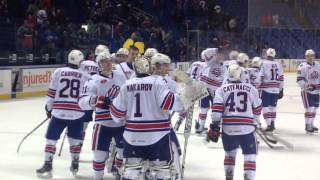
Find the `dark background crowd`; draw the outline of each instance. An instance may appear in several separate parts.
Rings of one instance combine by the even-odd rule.
[[[64,63],[66,55],[71,49],[82,49],[86,55],[90,55],[97,44],[105,44],[114,52],[121,47],[129,37],[134,41],[140,41],[144,43],[146,48],[151,47],[156,48],[161,52],[168,54],[175,61],[182,61],[195,60],[199,58],[199,52],[206,47],[218,47],[226,52],[232,49],[247,52],[251,57],[260,55],[263,49],[271,46],[277,49],[280,58],[297,58],[301,55],[297,51],[292,52],[286,48],[288,44],[292,44],[294,50],[299,49],[303,52],[306,48],[318,45],[314,36],[318,36],[317,26],[310,17],[309,24],[313,26],[303,30],[305,22],[296,17],[295,13],[291,16],[283,15],[275,11],[253,11],[251,6],[259,1],[251,2],[246,0],[145,0],[11,0],[0,0],[0,56],[6,56],[13,53],[20,54],[33,53],[35,57],[46,53],[55,58],[55,63]],[[301,4],[301,0],[273,0],[266,2],[265,6],[277,4],[280,11],[286,10],[295,12],[297,5],[302,11],[311,7],[317,7],[316,1],[308,0]],[[289,25],[288,21],[293,19],[292,23],[298,27]],[[258,17],[251,20],[250,17]],[[285,38],[279,40],[279,36]]]

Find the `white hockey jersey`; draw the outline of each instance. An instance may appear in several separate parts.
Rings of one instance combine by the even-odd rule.
[[[298,67],[297,76],[297,82],[301,90],[305,91],[311,94],[319,94],[320,86],[320,64],[317,62],[316,62],[312,65],[306,62],[302,62]],[[312,91],[307,89],[308,85],[309,86],[312,85],[316,88]]]
[[[187,71],[187,74],[193,79],[199,80],[198,79],[200,78],[200,74],[202,70],[206,65],[206,63],[201,61],[196,61],[194,62],[193,62]]]
[[[256,121],[260,114],[262,109],[261,102],[257,89],[249,83],[227,83],[229,84],[224,84],[219,88],[216,91],[212,108],[213,113],[212,114],[213,121],[220,121],[222,117],[222,129],[226,134],[231,135],[242,135],[252,133],[255,129]]]
[[[214,91],[219,87],[221,86],[224,79],[225,73],[226,75],[226,70],[225,66],[222,65],[217,63],[212,63],[212,64],[205,66],[205,67],[200,74],[200,81],[205,82],[211,94],[214,95]]]
[[[259,75],[261,82],[259,89],[260,89],[269,93],[271,93],[278,94],[283,87],[284,76],[283,75],[283,70],[282,66],[278,62],[269,60],[264,60],[261,66],[261,69]]]
[[[260,79],[259,72],[260,74],[260,69],[256,68],[248,68],[250,83],[251,84],[257,88],[257,90],[260,84]]]
[[[82,61],[80,65],[80,68],[78,68],[82,71],[86,72],[91,75],[93,75],[97,73],[98,73],[99,69],[99,68],[98,64],[94,61],[90,60],[84,60],[86,61]]]
[[[68,67],[65,67],[56,69],[52,77],[47,95],[48,99],[46,105],[48,110],[52,110],[52,115],[55,117],[66,120],[75,120],[81,118],[84,114],[83,110],[79,107],[78,102],[78,98],[80,97],[80,93],[85,83],[90,77],[90,75],[82,71]]]
[[[177,90],[177,82],[173,80],[171,76],[167,75],[165,77],[164,75],[164,80],[168,86],[170,90],[171,91],[175,93]]]
[[[116,123],[112,120],[109,109],[105,109],[97,107],[94,106],[96,105],[91,104],[91,100],[97,97],[98,96],[102,96],[109,97],[111,101],[112,100],[119,94],[121,86],[125,83],[126,80],[123,75],[116,71],[113,71],[112,75],[108,76],[102,75],[100,71],[97,75],[93,75],[91,79],[87,81],[85,85],[84,86],[81,97],[79,99],[79,106],[84,110],[90,110],[94,108],[95,110],[95,123],[101,124],[108,127],[119,127],[123,125],[123,124]]]
[[[130,64],[126,62],[121,62],[123,63],[118,64],[115,66],[115,70],[123,74],[126,78],[127,79],[132,79],[130,78],[135,77],[135,72],[131,64]]]
[[[230,65],[234,64],[238,64],[236,60],[226,60],[228,61],[224,61],[223,64],[225,66],[226,70]]]
[[[115,99],[110,108],[111,115],[115,121],[119,121],[126,120],[125,126],[125,130],[123,135],[125,140],[132,145],[137,146],[144,146],[153,144],[159,141],[159,140],[170,132],[169,110],[181,111],[184,110],[181,102],[178,96],[171,92],[165,82],[162,76],[152,75],[151,76],[141,77],[136,77],[126,81],[125,85],[121,86],[120,94]]]

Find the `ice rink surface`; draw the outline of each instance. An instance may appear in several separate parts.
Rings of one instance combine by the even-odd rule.
[[[296,75],[291,73],[285,75],[285,81],[284,98],[279,101],[277,118],[276,123],[276,134],[294,145],[294,150],[274,150],[267,147],[264,143],[260,141],[258,158],[257,159],[257,180],[320,180],[320,137],[318,134],[312,135],[306,135],[304,129],[304,111],[300,95],[300,91],[295,81]],[[27,139],[22,146],[18,155],[16,152],[18,144],[24,135],[30,131],[46,117],[44,109],[45,98],[32,98],[17,100],[0,101],[0,180],[33,180],[38,179],[34,170],[43,165],[45,140],[44,135],[48,124],[46,123]],[[187,151],[185,178],[187,180],[224,180],[224,174],[223,163],[224,157],[224,152],[222,148],[221,139],[217,144],[213,143],[206,143],[203,136],[192,135],[189,140],[189,145]],[[61,157],[55,156],[53,164],[53,179],[65,180],[74,179],[69,171],[70,161],[67,140],[66,142]],[[81,158],[89,163],[81,163],[79,173],[78,179],[92,179],[93,170],[90,162],[92,157],[90,149],[92,126],[91,124],[85,140]],[[243,180],[243,157],[239,149],[236,163],[235,180]],[[184,142],[182,135],[178,135],[182,146]],[[320,127],[319,118],[317,115],[316,125]],[[111,175],[106,175],[104,179],[113,179]],[[194,114],[194,119],[197,118],[198,112],[197,108]],[[61,141],[59,141],[57,147],[57,153],[59,148]],[[184,131],[181,125],[180,132]],[[262,116],[261,121],[265,127]],[[207,126],[209,123],[209,117],[208,115]],[[178,118],[175,116],[174,121]]]

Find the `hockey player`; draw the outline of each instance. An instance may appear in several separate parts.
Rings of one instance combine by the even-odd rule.
[[[260,57],[254,57],[251,62],[251,67],[249,68],[248,69],[250,81],[250,85],[251,84],[257,88],[257,90],[260,84],[260,79],[259,75],[260,69],[262,63],[262,59],[261,61]]]
[[[170,134],[169,110],[173,110],[177,111],[184,110],[181,100],[177,95],[170,91],[166,83],[161,75],[150,75],[150,66],[148,60],[141,58],[135,62],[136,77],[126,81],[125,85],[121,88],[119,96],[114,100],[110,109],[112,117],[116,121],[121,123],[126,119],[124,134],[124,151],[125,165],[123,179],[137,179],[141,178],[143,168],[144,165],[148,164],[148,168],[151,172],[146,174],[146,176],[153,176],[152,179],[171,179],[172,174],[170,166],[172,158]],[[165,66],[169,60],[167,56],[160,53],[152,57],[151,61],[155,72],[158,68],[162,69],[167,67],[162,67],[163,61]]]
[[[297,82],[299,86],[301,89],[301,94],[303,102],[305,109],[305,130],[307,133],[311,133],[318,132],[318,128],[314,126],[314,121],[319,104],[320,71],[320,67],[319,63],[314,61],[315,57],[315,52],[311,49],[310,49],[305,52],[305,55],[307,62],[302,62],[298,67],[297,78]]]
[[[225,66],[217,60],[217,54],[218,49],[216,48],[209,48],[205,50],[204,49],[203,56],[206,64],[202,71],[200,75],[200,81],[201,81],[207,84],[208,89],[210,93],[210,95],[202,99],[201,98],[200,105],[201,109],[199,114],[199,118],[196,122],[196,133],[202,133],[205,129],[205,124],[207,116],[207,112],[210,106],[210,103],[212,106],[212,101],[214,97],[216,89],[221,86],[224,78],[224,75],[226,71]]]
[[[267,127],[265,131],[270,132],[274,131],[275,127],[275,123],[274,122],[276,118],[276,108],[278,99],[281,99],[283,95],[283,79],[284,81],[283,73],[283,69],[281,65],[277,62],[273,60],[276,54],[275,49],[271,48],[269,48],[266,53],[267,59],[263,61],[259,75],[261,80],[260,90],[262,91],[261,94],[262,103],[263,109],[263,114],[265,121],[266,119]]]
[[[111,55],[107,52],[101,52],[97,57],[97,63],[99,64],[101,71],[97,74],[93,76],[89,81],[87,81],[84,87],[82,96],[79,100],[79,104],[82,109],[86,110],[94,108],[95,110],[95,124],[93,134],[92,146],[93,154],[93,166],[95,178],[93,179],[99,180],[103,179],[105,163],[108,158],[109,152],[108,154],[109,148],[112,138],[114,138],[116,143],[117,153],[115,163],[116,167],[120,168],[122,164],[123,154],[123,140],[122,136],[124,128],[122,124],[116,124],[112,119],[109,110],[109,106],[114,98],[119,94],[120,88],[125,82],[126,80],[123,75],[118,72],[112,70],[112,66]]]
[[[134,46],[130,46],[129,51],[129,53],[128,58],[126,62],[123,62],[115,66],[115,69],[120,72],[128,79],[132,78],[135,74],[134,69],[133,71],[133,66],[134,60],[138,57],[139,53],[139,49],[138,48]]]
[[[151,60],[152,56],[153,56],[158,53],[158,50],[154,48],[147,48],[144,54],[144,58],[145,57],[149,60]]]
[[[106,51],[110,53],[109,48],[105,45],[100,44],[96,46],[95,51],[95,58],[102,52]]]
[[[223,62],[223,65],[227,68],[230,66],[228,65],[235,64],[236,64],[236,60],[238,59],[239,52],[234,50],[232,50],[229,54],[229,60]]]
[[[210,125],[210,129],[207,134],[209,139],[214,142],[217,142],[220,135],[220,125],[222,120],[222,140],[225,153],[224,165],[226,180],[233,180],[237,149],[241,147],[244,158],[244,180],[255,180],[256,163],[257,147],[255,133],[256,120],[258,119],[261,112],[261,100],[255,87],[248,83],[242,83],[241,78],[242,69],[238,65],[234,64],[229,66],[228,71],[228,83],[223,85],[216,90],[216,92],[212,109],[213,110],[212,117],[213,121]]]
[[[82,119],[85,114],[78,105],[78,99],[82,88],[85,82],[90,78],[88,74],[78,70],[80,62],[85,58],[82,52],[78,50],[72,50],[68,56],[68,67],[58,68],[54,73],[50,82],[48,94],[47,93],[48,99],[45,107],[48,117],[51,117],[46,134],[45,159],[44,165],[39,169],[35,170],[39,177],[52,177],[51,170],[52,172],[52,163],[56,148],[56,144],[63,130],[67,127],[67,133],[70,146],[71,159],[72,159],[70,170],[74,175],[78,172],[79,162],[79,155],[81,148],[83,125],[83,121]]]
[[[119,64],[127,61],[129,53],[128,49],[124,48],[120,48],[116,53],[115,56],[116,54],[115,60],[115,64]]]

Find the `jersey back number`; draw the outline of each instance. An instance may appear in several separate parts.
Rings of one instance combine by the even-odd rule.
[[[247,106],[248,94],[245,92],[232,92],[228,97],[225,104],[225,107],[228,107],[229,112],[246,112],[247,110]],[[235,101],[238,100],[238,102]]]
[[[60,82],[63,86],[63,87],[59,92],[59,96],[63,98],[69,98],[67,97],[77,98],[79,97],[80,85],[80,80],[76,79],[64,79],[64,78],[60,80]]]

